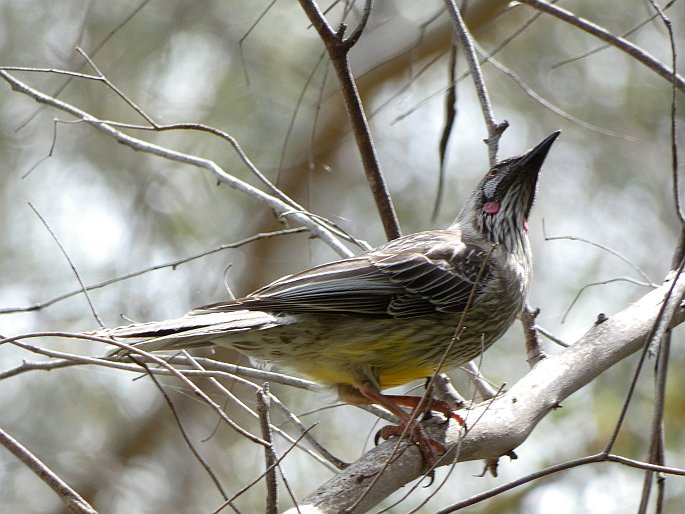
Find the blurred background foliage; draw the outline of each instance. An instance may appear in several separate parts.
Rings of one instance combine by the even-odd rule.
[[[263,173],[304,206],[375,246],[385,240],[321,43],[296,2],[230,0],[151,0],[121,26],[142,2],[6,0],[0,1],[0,64],[77,70],[84,63],[73,47],[80,45],[115,84],[159,123],[201,122],[230,132]],[[645,293],[648,288],[622,281],[586,288],[571,310],[567,309],[583,286],[620,277],[644,280],[634,269],[606,251],[578,241],[544,239],[561,235],[590,239],[623,254],[658,284],[667,272],[679,229],[673,205],[669,144],[670,84],[612,48],[560,65],[601,45],[597,40],[543,14],[495,56],[540,96],[575,118],[602,130],[588,129],[545,108],[493,65],[483,65],[496,115],[512,124],[501,140],[501,158],[522,151],[560,127],[564,132],[547,160],[530,228],[536,263],[531,303],[542,308],[538,323],[569,343],[589,329],[599,313],[610,315]],[[0,308],[24,307],[79,288],[73,272],[29,203],[40,212],[65,247],[87,285],[285,226],[270,210],[224,185],[204,171],[129,150],[84,124],[71,124],[65,114],[46,109],[2,84],[0,94]],[[85,366],[47,372],[35,371],[3,380],[0,385],[0,425],[42,459],[101,512],[210,512],[223,499],[184,444],[170,413],[151,381],[124,372]],[[448,225],[487,165],[484,125],[470,80],[458,84],[457,120],[448,149],[444,201],[437,220],[431,220],[438,179],[438,145],[444,125],[451,30],[440,1],[377,1],[368,29],[350,54],[384,171],[405,233]],[[330,249],[305,234],[269,239],[92,291],[93,300],[106,325],[122,324],[121,314],[136,321],[179,316],[191,307],[228,298],[226,283],[239,296],[281,276],[336,257]],[[542,467],[601,450],[612,431],[636,362],[635,356],[611,369],[548,416],[518,452],[518,461],[502,460],[499,477],[478,477],[482,463],[460,464],[447,479],[444,467],[431,488],[420,488],[389,512],[406,512],[432,493],[425,513]],[[472,512],[525,513],[634,512],[644,475],[637,471],[604,463],[551,476],[468,510]],[[164,380],[189,433],[231,495],[258,476],[264,468],[262,451],[217,422],[216,416],[174,380]],[[274,386],[274,392],[308,423],[321,422],[313,433],[338,456],[351,461],[371,446],[377,423],[373,417],[348,406],[316,411],[337,401],[331,393],[310,393]],[[64,509],[57,497],[15,458],[0,450],[0,509],[4,512],[60,512]],[[0,315],[0,334],[7,336],[41,330],[86,331],[97,327],[83,296],[78,295],[38,311]],[[518,29],[535,11],[498,1],[470,0],[464,13],[479,44],[489,51]],[[161,134],[135,132],[145,139],[214,160],[229,172],[254,184],[259,184],[225,141],[187,130]],[[685,454],[681,427],[685,404],[683,335],[675,332],[666,419],[667,463],[683,468]],[[651,362],[643,374],[616,451],[638,460],[647,454],[653,391]],[[653,14],[648,2],[569,0],[562,5],[620,35]],[[141,123],[140,117],[100,83],[72,79],[59,97],[105,119]],[[494,384],[513,383],[528,370],[519,325],[483,357],[482,370]],[[283,462],[287,478],[299,498],[317,487],[330,472],[297,450]],[[662,23],[655,19],[629,37],[664,63],[670,63],[669,42]],[[71,352],[100,355],[106,350],[94,343],[54,339],[40,344]],[[64,76],[21,72],[21,78],[51,94],[64,84]],[[5,344],[0,349],[1,370],[41,358]],[[242,512],[262,511],[264,489],[261,482],[236,501]],[[667,478],[668,513],[685,503],[685,480]],[[668,11],[682,55],[685,15],[681,1]],[[229,403],[225,409],[240,423],[257,432],[257,423]],[[254,404],[254,391],[238,384],[227,384],[245,403]],[[246,358],[221,350],[216,357],[245,364]],[[340,22],[342,7],[337,4],[327,16],[332,23]],[[469,388],[460,371],[451,374],[466,394]],[[356,5],[349,18],[353,26],[359,15]],[[289,445],[279,438],[277,448],[282,453]],[[460,58],[456,76],[467,70]],[[282,506],[290,502],[281,488]]]

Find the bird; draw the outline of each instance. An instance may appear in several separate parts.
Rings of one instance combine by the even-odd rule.
[[[417,409],[420,397],[385,394],[381,391],[456,368],[479,356],[504,334],[524,309],[532,273],[532,259],[528,233],[528,220],[536,193],[541,167],[560,131],[554,132],[530,150],[498,162],[489,169],[468,198],[453,223],[445,229],[429,230],[405,235],[357,255],[321,265],[279,279],[241,298],[193,309],[181,318],[105,329],[107,337],[136,339],[135,347],[148,352],[195,348],[214,344],[235,349],[253,358],[270,362],[336,389],[341,400],[351,404],[380,404],[398,417],[400,423],[384,433],[384,438],[407,431],[429,461],[434,450],[443,451],[439,443],[427,439],[406,408]],[[440,401],[429,401],[426,406],[450,414]]]

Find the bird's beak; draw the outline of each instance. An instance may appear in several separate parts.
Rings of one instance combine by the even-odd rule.
[[[519,167],[537,171],[541,168],[541,167],[554,141],[559,135],[561,131],[557,130],[551,134],[535,147],[527,152],[529,153],[524,155],[519,163]]]
[[[540,170],[553,143],[559,135],[561,131],[555,131],[547,137],[540,143],[526,153],[519,157],[520,160],[516,163],[516,167],[519,171],[518,178],[528,184],[529,193],[525,198],[524,216],[526,220],[530,213],[534,200],[536,187]]]

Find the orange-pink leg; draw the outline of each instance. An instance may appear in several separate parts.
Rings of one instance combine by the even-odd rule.
[[[424,458],[426,465],[432,468],[435,463],[435,457],[434,450],[440,453],[445,453],[445,445],[427,436],[423,430],[417,419],[420,414],[433,410],[440,412],[448,418],[453,418],[463,426],[463,419],[454,412],[446,402],[432,399],[426,399],[422,402],[420,397],[400,395],[384,395],[373,386],[367,383],[362,383],[355,388],[348,386],[340,386],[339,391],[340,398],[345,402],[358,405],[375,404],[381,405],[396,416],[400,423],[396,426],[386,426],[381,429],[380,434],[384,439],[394,436],[399,436],[405,433],[416,442]],[[411,414],[406,412],[402,407],[408,407],[412,409]],[[420,404],[421,412],[415,412]]]

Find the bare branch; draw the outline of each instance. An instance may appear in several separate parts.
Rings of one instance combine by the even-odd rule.
[[[183,425],[181,418],[173,402],[158,379],[153,374],[147,364],[134,357],[130,358],[143,369],[152,381],[162,396],[170,411],[181,435],[186,445],[200,465],[206,471],[210,478],[217,488],[224,500],[229,499],[217,476],[196,448]]]
[[[230,505],[233,501],[256,484],[265,476],[267,472],[270,472],[273,467],[278,466],[283,459],[291,452],[293,448],[297,447],[300,441],[305,436],[306,432],[296,440],[294,444],[289,447],[277,461],[272,464],[273,465],[261,475],[251,482],[242,488],[215,510],[213,510],[211,514],[216,514],[223,510],[226,506]],[[307,433],[316,426],[316,424],[308,428]],[[299,509],[297,505],[294,510],[299,514]]]
[[[352,252],[342,245],[328,227],[322,225],[320,221],[305,214],[300,210],[293,210],[293,206],[276,197],[268,194],[245,182],[229,174],[212,160],[174,150],[130,136],[115,128],[111,124],[96,117],[72,105],[45,94],[29,86],[0,67],[0,76],[11,85],[13,89],[29,96],[38,102],[46,104],[66,112],[112,137],[119,142],[133,149],[149,153],[170,160],[206,169],[213,173],[219,181],[228,185],[267,205],[277,213],[294,219],[310,229],[314,235],[320,238],[325,242],[341,256],[351,256]]]
[[[206,256],[228,249],[238,248],[246,244],[266,238],[299,233],[307,231],[309,229],[302,227],[281,230],[271,232],[259,233],[232,243],[228,243],[217,246],[217,247],[164,263],[151,266],[146,268],[121,275],[103,281],[88,285],[83,288],[59,295],[50,299],[27,306],[21,307],[6,307],[0,308],[0,315],[5,314],[24,312],[38,311],[48,307],[61,301],[87,291],[95,290],[151,272],[167,268],[174,269],[181,265]]]
[[[58,494],[69,510],[72,512],[80,514],[97,514],[96,510],[65,482],[26,448],[0,427],[0,443],[20,460]]]
[[[481,493],[459,502],[437,512],[437,514],[448,514],[488,499],[520,486],[549,475],[584,465],[605,462],[615,462],[639,469],[648,469],[678,476],[685,476],[685,470],[677,468],[668,468],[638,461],[611,454],[601,453],[576,459],[560,464],[549,467]]]
[[[543,219],[543,233],[545,241],[555,241],[560,240],[577,241],[585,243],[605,251],[616,257],[628,265],[639,274],[641,275],[646,283],[652,287],[658,287],[644,271],[636,264],[619,252],[605,245],[582,237],[566,235],[556,236],[548,236],[546,233],[545,221]],[[674,264],[673,269],[677,269],[679,262]]]
[[[541,340],[538,336],[535,321],[540,312],[540,309],[533,309],[530,305],[526,304],[521,315],[521,321],[524,331],[526,347],[527,361],[530,367],[532,367],[547,356],[544,351]]]
[[[481,373],[478,365],[473,361],[471,361],[462,367],[463,371],[468,374],[470,380],[476,388],[476,390],[483,400],[489,400],[495,397],[499,394],[500,390],[495,388],[491,384]]]
[[[587,122],[574,116],[560,108],[539,94],[528,85],[518,74],[501,63],[492,57],[491,53],[486,55],[481,61],[490,63],[507,76],[531,98],[545,108],[564,119],[581,127],[612,137],[621,139],[636,143],[637,139]]]
[[[469,417],[479,420],[463,435],[457,423],[430,424],[424,427],[433,439],[445,441],[449,447],[459,444],[458,460],[495,459],[521,444],[530,434],[540,420],[570,395],[591,381],[608,368],[635,352],[643,348],[660,314],[664,299],[671,291],[669,305],[676,305],[685,295],[685,279],[670,277],[666,283],[602,323],[591,327],[589,331],[574,344],[561,353],[540,361],[530,372],[509,390],[492,401],[480,404],[468,413]],[[422,464],[419,451],[411,445],[388,466],[381,476],[377,474],[397,445],[397,441],[387,441],[364,456],[303,500],[301,506],[318,507],[322,513],[336,512],[355,502],[372,478],[377,482],[357,508],[360,513],[367,510],[399,487],[421,476]],[[683,322],[685,315],[681,307],[661,317],[663,323],[671,319],[670,327]],[[596,457],[584,458],[589,462],[598,461]],[[602,459],[609,460],[603,452]]]
[[[605,44],[571,58],[562,60],[551,66],[551,69],[555,69],[565,65],[585,58],[611,47],[613,45]],[[649,23],[659,16],[657,13],[642,21],[630,29],[622,33],[621,37],[625,38]],[[679,0],[671,0],[663,7],[663,11],[668,9]]]
[[[453,21],[456,33],[465,52],[466,57],[474,82],[480,103],[482,112],[486,125],[489,137],[485,140],[488,147],[490,165],[493,166],[497,161],[498,142],[501,135],[508,126],[508,122],[497,123],[493,112],[485,82],[483,78],[478,59],[476,55],[472,39],[457,7],[454,0],[444,0],[448,11]]]
[[[538,332],[551,341],[558,345],[562,347],[566,348],[571,345],[557,337],[548,330],[536,323],[535,328],[537,332]]]
[[[581,296],[587,289],[598,286],[619,282],[624,282],[633,284],[644,287],[651,287],[652,284],[634,279],[631,277],[622,276],[620,277],[614,277],[610,279],[602,280],[589,283],[584,285],[580,288],[564,313],[560,322],[565,323],[570,312],[578,301]]]
[[[143,9],[151,0],[144,0],[136,7],[116,26],[105,35],[93,48],[90,53],[94,57],[103,48],[105,44]],[[39,107],[23,122],[17,127],[16,132],[20,131],[34,119],[37,114],[41,111],[42,107]],[[69,77],[61,86],[59,86],[51,96],[57,98],[66,88],[70,84],[73,77]],[[86,64],[84,61],[77,69],[77,72],[84,68]]]
[[[57,236],[45,219],[35,207],[29,202],[29,206],[40,220],[48,231],[67,261],[81,287],[80,291],[84,294],[93,315],[99,325],[104,328],[104,324],[99,315],[84,283],[73,261]]]
[[[264,447],[266,467],[265,478],[267,492],[265,502],[266,500],[265,514],[277,514],[278,510],[278,492],[277,487],[276,464],[277,461],[273,445],[270,416],[270,395],[268,383],[265,383],[262,388],[257,390],[257,409],[262,437],[270,445]]]
[[[672,79],[672,86],[670,108],[671,161],[674,202],[675,209],[682,228],[685,228],[685,215],[683,212],[680,195],[680,180],[678,168],[677,122],[676,124],[677,106],[677,87],[678,83],[677,66],[677,53],[676,44],[671,21],[664,12],[654,0],[650,0],[650,3],[661,19],[668,33],[671,53]]]
[[[685,92],[685,80],[682,76],[674,74],[673,70],[666,67],[653,56],[622,37],[614,35],[602,27],[581,17],[577,16],[571,12],[562,8],[541,0],[518,0],[522,3],[544,12],[552,15],[608,43],[618,49],[626,53],[640,62],[656,73],[670,82],[674,80],[678,89],[682,92]]]
[[[335,33],[328,23],[314,0],[300,0],[300,4],[318,33],[326,48],[338,78],[348,114],[370,188],[373,195],[388,239],[396,239],[401,233],[392,201],[388,191],[387,185],[379,163],[368,123],[350,66],[348,58],[348,53],[360,36],[371,10],[371,0],[367,0],[362,19],[357,28],[350,38],[344,39],[345,24]]]
[[[158,356],[139,349],[134,346],[117,341],[110,338],[105,338],[81,333],[59,332],[34,332],[28,334],[0,339],[0,343],[12,343],[19,344],[21,339],[52,337],[60,337],[93,341],[116,346],[122,350],[134,355],[144,357],[146,361],[151,362],[166,369],[170,374],[177,378],[219,415],[220,418],[236,431],[253,442],[262,445],[268,444],[260,438],[247,431],[238,425],[229,417],[225,413],[222,408],[180,371],[175,368],[166,361]]]

